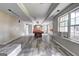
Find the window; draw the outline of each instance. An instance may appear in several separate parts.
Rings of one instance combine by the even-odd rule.
[[[79,9],[75,9],[74,11],[66,13],[65,15],[63,15],[58,18],[58,31],[60,36],[62,36],[65,37],[66,36],[68,38],[69,37],[71,39],[75,41],[79,41]],[[69,18],[68,16],[70,16]],[[68,22],[69,21],[69,22]],[[67,36],[66,35],[67,35]]]
[[[79,9],[76,10],[70,13],[71,17],[69,18],[71,18],[70,27],[70,38],[74,38],[79,39]]]
[[[59,17],[59,32],[68,32],[67,28],[68,30],[68,14],[65,15],[61,17]]]
[[[76,24],[79,24],[79,17],[77,17],[76,20]]]
[[[75,30],[73,25],[72,27],[71,25],[70,30],[70,36],[73,37],[74,37],[75,32],[73,31]]]

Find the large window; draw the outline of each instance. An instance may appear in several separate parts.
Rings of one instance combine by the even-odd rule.
[[[59,18],[59,32],[68,32],[68,14],[65,15],[60,17]]]
[[[75,9],[74,11],[69,12],[64,15],[60,16],[58,19],[58,30],[59,34],[63,36],[64,38],[66,33],[68,35],[67,38],[69,37],[70,39],[75,41],[79,41],[79,9]],[[70,16],[70,17],[69,18],[69,16]],[[64,33],[64,34],[63,35],[63,33]]]
[[[70,13],[71,17],[69,18],[71,18],[70,27],[70,38],[72,38],[79,39],[79,9],[76,10]]]

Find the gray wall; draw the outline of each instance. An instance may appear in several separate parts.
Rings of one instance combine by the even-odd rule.
[[[66,13],[67,12],[68,12],[75,8],[79,6],[79,3],[74,3],[76,4],[72,4],[70,5],[57,15],[54,17],[53,22],[54,35],[56,41],[58,42],[66,48],[73,53],[77,55],[79,55],[79,44],[71,42],[71,41],[64,39],[60,37],[61,38],[57,38],[58,35],[55,34],[58,34],[58,17]]]

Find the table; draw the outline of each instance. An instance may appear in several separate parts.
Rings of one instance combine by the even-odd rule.
[[[43,31],[37,30],[33,30],[34,36],[36,38],[42,37],[42,35]]]

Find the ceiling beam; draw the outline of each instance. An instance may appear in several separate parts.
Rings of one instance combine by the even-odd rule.
[[[46,16],[42,23],[44,23],[51,13],[52,11],[53,13],[53,10],[60,4],[58,3],[52,3],[49,8],[46,14]]]
[[[31,17],[31,16],[27,8],[28,7],[25,7],[23,3],[17,3],[17,4],[27,17],[29,17],[29,18],[33,23],[33,17]]]

